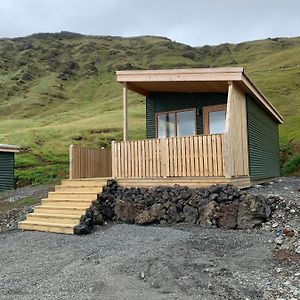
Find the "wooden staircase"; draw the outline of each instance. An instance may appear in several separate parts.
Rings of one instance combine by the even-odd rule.
[[[79,224],[81,216],[85,214],[86,211],[97,198],[98,193],[102,192],[102,188],[106,185],[108,178],[99,178],[95,179],[83,179],[63,180],[60,186],[56,186],[54,192],[48,192],[48,198],[41,200],[41,205],[35,207],[33,213],[27,214],[25,221],[19,222],[18,227],[23,230],[31,230],[70,234],[74,234],[74,227]]]

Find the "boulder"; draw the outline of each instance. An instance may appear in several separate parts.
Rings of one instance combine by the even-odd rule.
[[[163,210],[162,209],[162,204],[158,203],[157,203],[153,205],[152,205],[150,209],[150,216],[155,220],[160,220],[158,219],[162,218],[162,216],[165,211]]]
[[[151,215],[149,210],[143,210],[140,214],[139,213],[135,219],[135,223],[140,225],[149,224],[153,222],[155,220]]]
[[[220,205],[220,208],[217,215],[217,223],[218,227],[226,229],[232,229],[236,228],[237,224],[238,213],[239,205],[237,202],[227,202],[227,203]]]
[[[269,218],[271,214],[271,209],[269,205],[267,205],[265,200],[263,197],[251,194],[245,194],[243,202],[239,203],[237,223],[239,229],[251,229],[257,226],[259,226]]]
[[[190,223],[195,224],[197,221],[199,213],[198,214],[198,209],[193,207],[189,205],[185,205],[183,209],[183,214],[187,223]]]
[[[217,203],[214,201],[210,201],[209,203],[204,206],[200,214],[198,222],[201,225],[207,226],[211,226],[212,224],[212,222],[211,221],[216,210]]]
[[[144,206],[140,204],[132,202],[128,202],[123,200],[118,200],[116,203],[115,209],[115,213],[118,220],[126,222],[133,223],[136,218],[141,212],[143,210]]]

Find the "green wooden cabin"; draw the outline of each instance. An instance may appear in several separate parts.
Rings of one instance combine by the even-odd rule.
[[[9,145],[0,144],[0,192],[2,191],[9,190],[14,188],[14,167],[15,153],[19,152],[19,148],[15,146]]]
[[[283,122],[283,118],[245,73],[244,69],[239,67],[224,68],[116,71],[117,81],[123,85],[123,142],[112,142],[112,161],[111,172],[107,176],[116,178],[121,185],[128,186],[148,186],[182,184],[195,187],[216,184],[234,184],[240,187],[247,187],[254,183],[267,181],[280,175],[279,154],[279,141],[278,126]],[[129,140],[128,135],[128,90],[146,97],[146,132],[145,139],[137,141]],[[70,178],[94,177],[101,173],[100,165],[94,157],[94,153],[89,154],[85,150],[79,155],[77,150],[71,153]]]
[[[278,127],[284,119],[245,73],[243,68],[230,68],[190,69],[121,71],[117,71],[117,81],[123,84],[123,113],[124,142],[113,145],[113,176],[117,178],[152,178],[157,177],[173,179],[188,178],[195,180],[200,179],[210,179],[213,183],[241,182],[240,186],[248,186],[254,182],[263,181],[280,176],[279,153],[279,136]],[[127,89],[146,96],[146,139],[140,146],[128,141]],[[153,160],[161,162],[155,168]]]

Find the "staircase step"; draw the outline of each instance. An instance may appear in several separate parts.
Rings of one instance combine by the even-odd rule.
[[[62,224],[76,225],[79,224],[80,220],[80,216],[73,215],[61,214],[60,215],[54,214],[38,213],[34,212],[27,215],[26,220],[27,220],[31,222],[36,222]]]
[[[97,194],[99,193],[83,192],[49,192],[48,194],[48,198],[55,198],[78,199],[87,199],[96,200],[97,198]]]
[[[62,202],[69,203],[67,202],[82,203],[91,203],[97,199],[90,200],[92,199],[82,199],[76,198],[78,199],[74,198],[73,199],[71,198],[62,198],[54,197],[56,198],[52,197],[54,198],[45,198],[41,200],[43,204],[44,199],[45,200],[50,200],[54,202]]]
[[[81,216],[85,214],[88,208],[91,206],[92,202],[96,200],[98,195],[102,192],[103,187],[106,186],[108,178],[95,178],[91,179],[85,179],[63,180],[61,185],[55,187],[55,192],[48,192],[48,198],[42,199],[41,205],[34,207],[34,212],[27,214],[25,221],[19,222],[19,228],[25,230],[32,230],[52,232],[70,234],[74,234],[74,229],[75,225],[79,224]]]
[[[104,178],[106,179],[77,179],[67,180],[63,180],[61,184],[62,186],[83,187],[89,187],[87,186],[95,187],[99,187],[106,186],[108,178]]]
[[[70,186],[55,186],[55,192],[62,193],[62,192],[65,193],[94,193],[98,194],[98,193],[102,192],[102,187],[98,186],[94,187],[84,186],[86,187],[74,186],[76,187]]]
[[[34,207],[34,212],[40,213],[55,214],[64,214],[81,216],[86,213],[87,208],[70,207],[62,206],[56,207],[58,206],[48,205],[42,205]]]
[[[64,207],[73,207],[84,208],[88,208],[90,207],[92,202],[91,200],[87,201],[81,201],[79,198],[79,201],[75,201],[67,200],[62,201],[55,199],[43,199],[41,202],[42,205],[59,207],[63,206]]]
[[[18,227],[23,230],[31,230],[42,231],[59,233],[70,234],[74,234],[74,225],[66,224],[61,223],[61,224],[50,223],[44,222],[32,221],[24,220],[26,221],[19,222]]]

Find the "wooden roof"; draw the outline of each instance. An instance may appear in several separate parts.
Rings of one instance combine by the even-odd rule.
[[[19,147],[14,145],[0,144],[0,152],[19,152],[20,147],[19,149]]]
[[[141,70],[119,71],[116,72],[118,82],[125,83],[128,89],[145,96],[152,92],[227,92],[228,88],[229,82],[234,82],[238,84],[242,90],[251,95],[276,119],[278,123],[282,123],[283,119],[282,117],[276,109],[246,75],[243,67],[230,67],[226,68],[203,68],[159,70]]]

